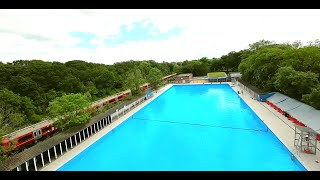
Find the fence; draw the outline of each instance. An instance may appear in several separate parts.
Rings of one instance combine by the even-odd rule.
[[[253,98],[257,100],[258,98],[259,100],[259,94],[254,91],[245,85],[238,81],[236,82],[239,87],[243,90],[247,91]]]

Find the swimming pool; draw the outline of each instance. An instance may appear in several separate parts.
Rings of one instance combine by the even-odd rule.
[[[291,160],[291,153],[267,127],[251,109],[228,84],[206,84],[204,85],[174,85],[169,89],[104,136],[59,168],[58,171],[101,171],[116,170],[134,171],[138,170],[145,171],[156,171],[160,170],[171,171],[185,171],[202,170],[225,171],[306,171],[297,159]]]

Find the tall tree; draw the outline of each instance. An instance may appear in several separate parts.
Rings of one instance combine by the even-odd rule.
[[[49,107],[48,108],[49,114],[53,117],[62,116],[66,116],[73,117],[77,115],[79,113],[86,107],[88,107],[90,104],[90,98],[87,96],[82,94],[76,93],[78,94],[70,94],[64,95],[60,97],[55,98],[54,100],[49,103]]]
[[[154,89],[157,89],[159,85],[162,81],[162,79],[161,79],[163,76],[160,70],[156,68],[151,68],[153,69],[150,69],[149,73],[147,74],[149,74],[147,78],[148,82],[152,85]]]
[[[140,86],[146,81],[143,78],[141,71],[137,68],[134,68],[126,74],[125,85],[128,89],[131,89],[133,95],[136,95],[141,93],[141,91]]]

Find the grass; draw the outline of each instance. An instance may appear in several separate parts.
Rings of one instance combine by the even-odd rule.
[[[212,73],[208,73],[207,76],[210,77],[226,77],[226,73],[224,72],[210,72]]]

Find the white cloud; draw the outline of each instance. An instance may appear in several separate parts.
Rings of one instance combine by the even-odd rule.
[[[197,10],[144,10],[134,9],[118,10],[110,9],[88,10],[37,10],[27,9],[11,10],[0,10],[0,61],[9,62],[19,59],[42,59],[48,61],[56,61],[65,62],[69,60],[76,59],[100,63],[111,64],[115,62],[133,59],[134,60],[152,59],[158,61],[180,61],[188,59],[196,59],[206,56],[210,58],[219,57],[231,51],[236,51],[247,48],[249,44],[262,39],[272,40],[278,43],[290,41],[301,40],[305,43],[320,38],[318,32],[320,24],[316,22],[320,19],[320,10],[219,10],[215,9]],[[110,35],[117,36],[120,32],[120,26],[125,25],[132,31],[132,23],[145,20],[144,26],[152,22],[154,27],[162,33],[166,32],[175,26],[181,28],[181,34],[162,41],[149,40],[130,42],[111,48],[104,47],[104,39]],[[96,50],[72,47],[81,41],[79,38],[71,37],[68,32],[88,32],[96,34],[96,38],[90,40],[91,44],[99,45]],[[54,47],[59,46],[63,48]]]

